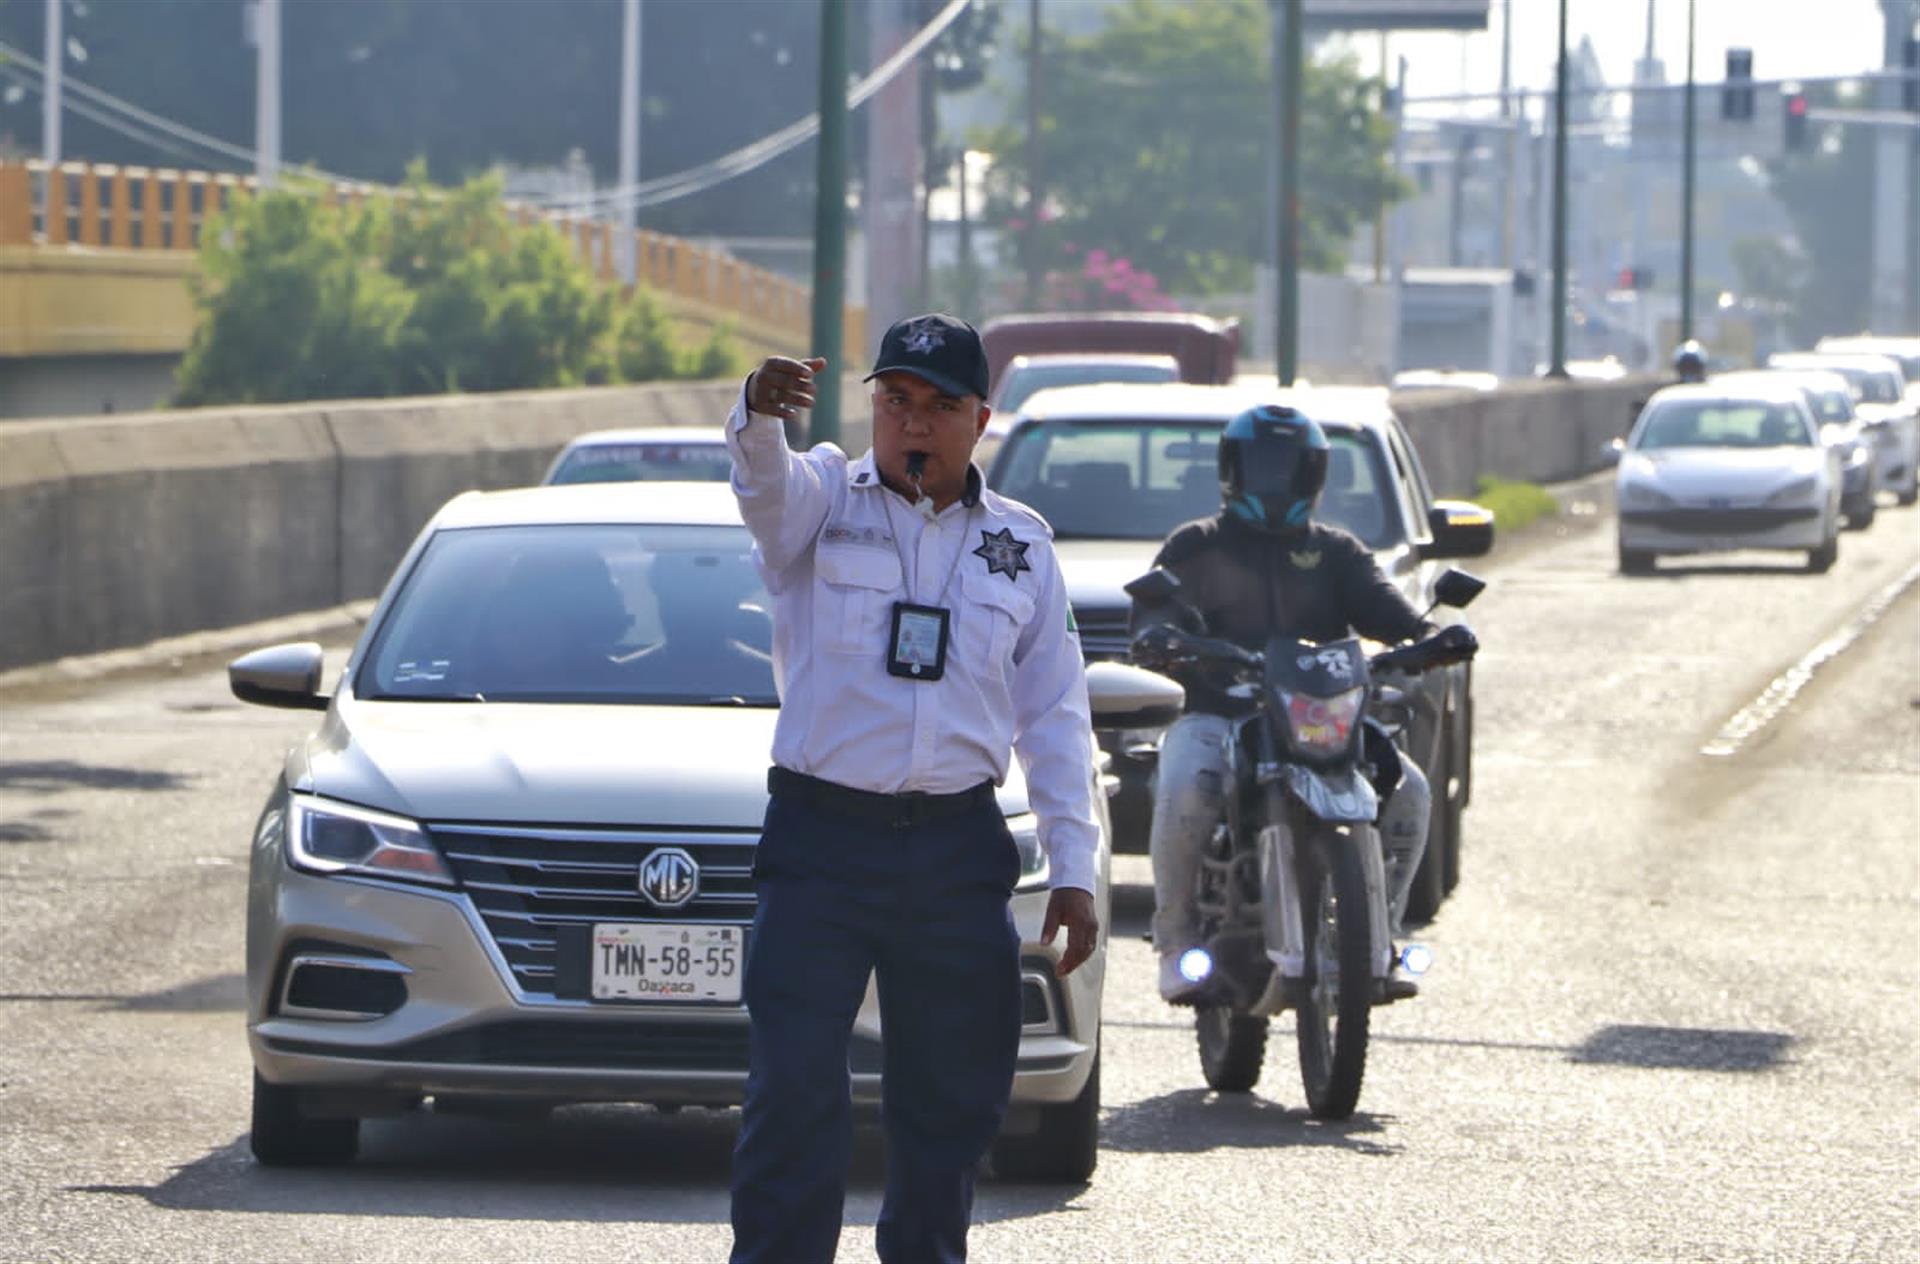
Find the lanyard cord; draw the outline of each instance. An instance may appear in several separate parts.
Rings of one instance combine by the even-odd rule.
[[[887,517],[897,557],[902,562],[904,583],[910,598],[915,596],[915,584],[913,580],[918,578],[917,566],[910,567],[901,542],[901,534],[890,499],[894,494],[884,486],[878,490],[883,499],[883,512]],[[937,605],[943,602],[951,586],[962,556],[966,554],[965,541],[966,527],[971,523],[973,512],[970,505],[960,525],[961,539],[956,547],[954,557],[941,587],[933,598],[933,603]],[[938,522],[937,518],[928,520],[922,531]]]

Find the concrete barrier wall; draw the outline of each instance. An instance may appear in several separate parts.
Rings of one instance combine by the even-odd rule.
[[[647,425],[718,426],[740,386],[725,382],[152,413],[25,422],[0,426],[0,670],[341,604],[375,595],[419,528],[444,501],[462,491],[532,484],[564,441],[590,429]],[[1470,495],[1480,474],[1552,482],[1600,467],[1600,445],[1625,429],[1654,382],[1523,384],[1497,392],[1405,396],[1395,401],[1440,494]],[[868,444],[866,388],[850,377],[843,386],[843,447],[858,453]]]

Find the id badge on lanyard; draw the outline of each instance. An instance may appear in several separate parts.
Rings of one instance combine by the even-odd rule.
[[[890,675],[923,681],[939,681],[944,673],[950,634],[951,613],[948,609],[905,602],[894,602],[887,666]]]

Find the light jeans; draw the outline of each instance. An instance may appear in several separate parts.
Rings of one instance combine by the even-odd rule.
[[[1149,848],[1153,867],[1156,905],[1152,926],[1154,946],[1161,954],[1176,953],[1196,944],[1198,937],[1193,899],[1203,848],[1214,827],[1223,820],[1232,780],[1231,744],[1235,739],[1235,723],[1223,717],[1191,712],[1178,719],[1165,734],[1159,754]],[[1408,894],[1427,842],[1431,791],[1426,777],[1411,757],[1402,756],[1403,778],[1378,820],[1383,839],[1392,934],[1398,937]]]

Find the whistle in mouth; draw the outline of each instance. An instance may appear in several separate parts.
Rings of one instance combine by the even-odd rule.
[[[909,478],[917,482],[923,477],[927,457],[926,453],[917,451],[908,454],[906,462],[906,472]]]

